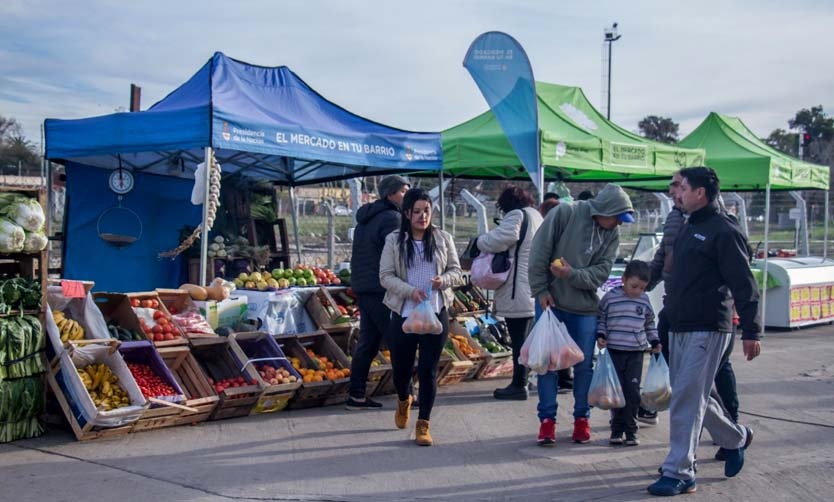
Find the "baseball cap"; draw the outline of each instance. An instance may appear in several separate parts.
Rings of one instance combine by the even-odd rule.
[[[617,215],[617,216],[620,222],[623,223],[633,223],[636,221],[635,220],[632,213],[630,212],[624,212]]]

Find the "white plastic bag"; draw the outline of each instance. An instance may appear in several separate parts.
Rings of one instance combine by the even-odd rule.
[[[668,409],[670,404],[672,391],[670,383],[669,368],[667,363],[662,354],[658,354],[650,357],[650,361],[641,395],[641,406],[647,410],[664,411]]]
[[[571,367],[584,360],[584,355],[570,336],[566,328],[551,310],[547,309],[536,323],[522,346],[519,357],[519,363],[529,368],[532,372],[540,375],[545,373]]]
[[[191,195],[191,201],[192,205],[201,205],[204,203],[206,187],[206,180],[205,171],[206,167],[205,162],[201,162],[197,167],[194,174],[194,184]]]
[[[597,365],[595,369],[589,389],[588,400],[589,405],[605,410],[607,410],[624,407],[626,403],[620,382],[618,377],[613,362],[607,349],[602,349],[599,353],[597,359]]]
[[[470,279],[472,284],[483,289],[492,290],[496,290],[507,281],[510,271],[512,267],[510,258],[510,267],[501,272],[493,272],[493,265],[494,253],[482,253],[472,262]]]
[[[444,331],[442,324],[435,313],[431,304],[427,298],[417,306],[409,315],[407,319],[402,326],[403,333],[424,334],[440,334]]]

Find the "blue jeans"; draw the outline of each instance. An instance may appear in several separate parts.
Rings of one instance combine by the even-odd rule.
[[[590,417],[590,407],[588,403],[588,393],[593,373],[593,359],[597,315],[583,315],[567,312],[556,308],[552,309],[557,318],[566,325],[569,333],[584,354],[584,360],[573,367],[574,373],[573,395],[575,400],[574,409],[574,418]],[[537,387],[539,400],[538,407],[538,416],[540,420],[547,418],[555,419],[558,405],[556,401],[558,388],[557,371],[551,371],[543,375],[538,376]]]

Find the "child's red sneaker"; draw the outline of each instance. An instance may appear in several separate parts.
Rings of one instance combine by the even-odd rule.
[[[574,430],[572,436],[572,441],[579,443],[586,443],[590,441],[590,428],[588,418],[576,418],[574,422]]]
[[[551,446],[555,444],[555,421],[550,418],[545,418],[541,423],[537,442],[539,446]]]

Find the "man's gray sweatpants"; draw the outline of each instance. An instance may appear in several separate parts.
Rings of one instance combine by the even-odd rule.
[[[695,478],[693,465],[702,427],[706,427],[715,443],[726,449],[741,448],[746,440],[747,429],[732,422],[724,413],[719,403],[710,394],[720,360],[730,341],[731,333],[697,331],[693,332],[669,332],[671,401],[670,406],[670,451],[662,466],[664,476],[684,480],[690,480]]]

